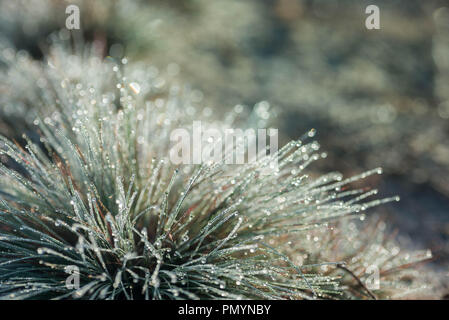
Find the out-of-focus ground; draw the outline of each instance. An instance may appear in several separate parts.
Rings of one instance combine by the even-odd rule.
[[[65,7],[72,3],[81,7],[81,30],[77,35],[104,46],[107,54],[117,58],[124,56],[154,64],[180,76],[198,89],[198,99],[218,114],[230,110],[237,104],[253,106],[261,100],[267,100],[278,116],[271,123],[281,131],[283,142],[299,136],[312,127],[317,129],[319,141],[330,157],[315,169],[340,171],[347,175],[356,174],[377,166],[384,167],[384,175],[368,182],[379,188],[383,196],[399,195],[403,201],[376,210],[385,214],[392,227],[398,229],[400,235],[409,237],[416,248],[432,248],[435,258],[431,265],[441,276],[441,287],[448,292],[449,260],[449,2],[433,0],[336,1],[326,0],[259,0],[125,1],[55,1],[48,0],[14,1],[2,0],[0,4],[0,36],[9,40],[16,46],[29,51],[37,58],[41,57],[49,34],[65,27]],[[365,29],[365,8],[372,3],[380,7],[381,30]],[[68,36],[62,31],[61,38]]]

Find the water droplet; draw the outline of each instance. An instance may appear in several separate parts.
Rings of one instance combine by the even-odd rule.
[[[314,137],[316,133],[316,130],[315,129],[311,129],[308,133],[309,138],[310,137]]]
[[[141,90],[140,84],[136,82],[133,82],[129,84],[130,89],[136,94],[139,94]]]

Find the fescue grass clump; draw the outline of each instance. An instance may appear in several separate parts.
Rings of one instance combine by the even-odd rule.
[[[397,198],[368,200],[376,191],[346,188],[350,182],[381,172],[379,168],[345,180],[341,174],[332,172],[313,179],[307,175],[308,166],[325,155],[313,139],[314,130],[253,163],[234,165],[219,163],[196,165],[174,165],[169,159],[170,133],[173,129],[187,126],[204,115],[192,92],[185,87],[164,79],[155,67],[103,59],[88,50],[81,54],[70,54],[60,46],[55,46],[42,64],[8,50],[4,62],[2,101],[14,105],[20,103],[32,121],[12,129],[28,130],[20,142],[1,137],[0,151],[3,162],[0,168],[0,296],[4,299],[54,298],[111,299],[237,299],[366,298],[387,297],[407,293],[419,279],[403,267],[428,257],[427,253],[413,255],[386,241],[383,232],[370,225],[371,238],[368,231],[360,231],[353,220],[364,216],[366,209]],[[371,290],[364,283],[367,268],[373,265],[379,269],[380,288]],[[223,129],[233,125],[238,117],[234,112],[226,120],[208,119],[217,128]],[[67,286],[68,270],[78,270],[80,287]],[[268,175],[262,173],[277,157],[280,169]],[[2,120],[13,119],[14,111],[9,115],[2,115]],[[222,159],[232,156],[235,150],[230,150]],[[408,285],[402,285],[406,276]]]

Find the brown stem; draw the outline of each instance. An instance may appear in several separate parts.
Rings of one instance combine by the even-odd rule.
[[[358,277],[350,270],[345,266],[342,264],[337,264],[337,267],[345,271],[351,275],[357,282],[368,294],[372,299],[377,300],[376,296],[374,295],[372,291],[369,290],[361,280],[359,277]]]

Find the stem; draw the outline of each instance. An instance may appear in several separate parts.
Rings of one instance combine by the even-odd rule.
[[[337,267],[345,271],[351,275],[357,282],[368,294],[372,299],[377,300],[376,296],[375,296],[371,290],[369,290],[361,280],[359,277],[358,277],[350,270],[345,266],[342,264],[337,264]]]

